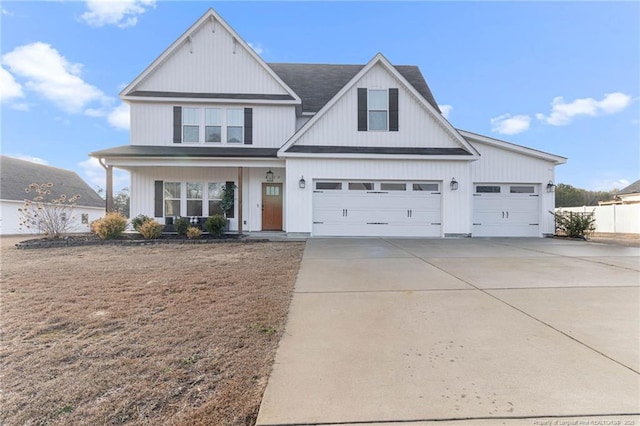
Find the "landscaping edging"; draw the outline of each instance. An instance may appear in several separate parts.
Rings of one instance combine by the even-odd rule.
[[[247,239],[245,235],[222,238],[209,238],[189,240],[190,239],[170,238],[148,239],[118,239],[102,240],[95,238],[87,238],[85,239],[72,237],[55,240],[49,240],[44,238],[28,240],[20,242],[15,245],[17,249],[30,249],[49,248],[64,247],[87,246],[103,245],[120,246],[139,246],[165,244],[210,244],[267,242],[267,239]]]

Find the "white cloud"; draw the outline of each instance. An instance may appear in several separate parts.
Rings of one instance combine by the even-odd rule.
[[[28,161],[34,163],[44,165],[48,165],[48,161],[44,159],[37,157],[25,154],[21,154],[17,153],[19,154],[6,154],[10,157],[16,158],[22,160]]]
[[[501,134],[512,135],[524,132],[529,129],[531,118],[527,115],[517,115],[513,116],[510,114],[506,113],[490,120],[492,127],[492,131]]]
[[[264,50],[260,42],[254,45],[255,44],[248,42],[250,43],[246,43],[259,55],[262,54]]]
[[[609,179],[600,180],[594,184],[593,188],[597,191],[610,191],[613,189],[619,190],[624,188],[630,185],[631,183],[629,180],[622,178],[613,180]]]
[[[90,158],[77,164],[79,165],[84,179],[93,187],[99,187],[105,190],[106,186],[106,173],[104,169],[96,158]],[[114,193],[125,187],[129,187],[130,175],[128,172],[114,168],[113,179]]]
[[[111,125],[117,129],[124,130],[129,130],[130,124],[130,110],[128,104],[122,103],[108,114],[107,119],[110,125]]]
[[[445,119],[448,119],[451,112],[453,108],[451,105],[445,105],[438,105]]]
[[[13,16],[14,14],[15,13],[11,12],[4,8],[1,9],[1,14],[7,16]]]
[[[605,94],[601,100],[597,100],[592,98],[586,98],[576,99],[570,102],[565,102],[564,98],[560,96],[554,98],[551,103],[551,111],[548,116],[541,113],[536,113],[536,118],[551,125],[558,126],[570,124],[574,117],[582,115],[592,117],[605,114],[613,114],[624,110],[631,102],[631,96],[620,92],[613,93]]]
[[[91,26],[100,27],[107,25],[113,25],[122,28],[137,25],[138,16],[144,13],[150,8],[155,7],[156,0],[86,0],[87,12],[83,13],[80,17],[82,21]]]
[[[72,113],[80,112],[86,105],[94,102],[109,103],[109,99],[96,87],[83,81],[80,76],[82,65],[70,62],[54,48],[48,44],[40,42],[20,46],[2,56],[2,62],[15,74],[27,79],[25,86],[49,100],[65,111]]]
[[[4,102],[12,99],[25,97],[22,88],[22,87],[6,69],[0,67],[0,101]]]

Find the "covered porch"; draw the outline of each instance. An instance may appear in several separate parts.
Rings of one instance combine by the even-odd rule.
[[[155,218],[159,223],[168,225],[178,217],[187,217],[196,221],[209,216],[223,213],[221,207],[222,195],[229,187],[233,192],[233,205],[226,215],[229,221],[229,231],[241,233],[255,231],[286,231],[284,210],[286,177],[284,160],[277,159],[277,149],[234,147],[169,147],[129,145],[91,153],[91,157],[97,157],[107,172],[107,210],[112,211],[113,194],[112,185],[113,168],[125,169],[131,173],[131,218],[141,214]]]

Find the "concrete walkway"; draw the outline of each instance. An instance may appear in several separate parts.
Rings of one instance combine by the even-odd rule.
[[[394,424],[518,425],[569,424],[640,424],[640,248],[549,239],[371,239],[308,239],[286,327],[257,420],[257,425],[324,424]]]

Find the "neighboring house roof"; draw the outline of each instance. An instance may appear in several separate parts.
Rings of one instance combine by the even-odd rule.
[[[232,147],[198,146],[161,146],[139,145],[126,145],[89,153],[89,155],[96,158],[109,157],[171,157],[216,158],[277,158],[278,148]]]
[[[367,65],[308,64],[290,63],[267,63],[287,85],[302,98],[302,113],[316,113]],[[417,66],[403,66],[393,66],[414,88],[428,102],[439,112],[441,112],[422,74]]]
[[[640,193],[640,180],[637,180],[628,186],[622,189],[614,195],[620,196],[618,195],[626,195],[631,194]]]
[[[74,172],[67,170],[22,160],[6,156],[0,156],[0,199],[5,200],[22,201],[26,199],[31,199],[36,195],[32,192],[26,194],[25,189],[32,183],[42,184],[53,183],[51,198],[63,194],[69,197],[79,195],[80,197],[76,205],[88,207],[105,207],[105,202],[89,185]]]

